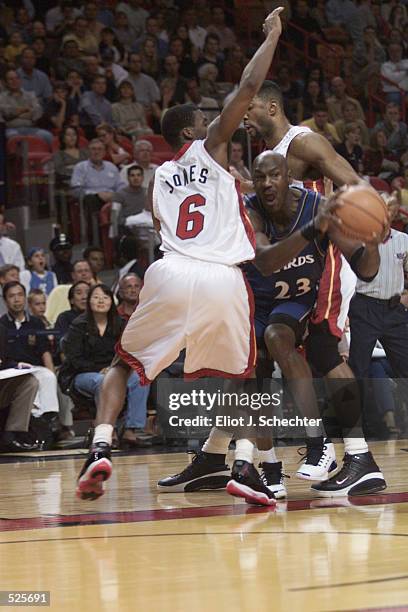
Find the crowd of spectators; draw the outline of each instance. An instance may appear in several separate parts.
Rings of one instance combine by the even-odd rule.
[[[100,244],[99,212],[109,205],[110,238],[114,240],[120,269],[113,294],[101,281],[105,253],[99,246],[89,246],[80,258],[72,261],[72,236],[66,235],[67,227],[48,245],[35,246],[25,253],[12,237],[12,229],[0,213],[0,323],[7,331],[7,363],[28,363],[36,367],[37,391],[31,415],[44,421],[61,438],[72,436],[72,399],[77,392],[97,402],[101,381],[113,355],[115,343],[126,320],[136,307],[147,263],[131,231],[145,212],[147,187],[159,162],[154,139],[160,135],[160,119],[170,106],[191,101],[212,121],[236,86],[258,43],[250,26],[253,15],[283,4],[284,33],[271,74],[282,90],[287,115],[293,124],[302,124],[325,136],[362,177],[380,179],[382,189],[401,188],[401,214],[395,222],[403,230],[408,221],[404,206],[408,206],[408,130],[405,119],[408,84],[408,17],[405,2],[355,0],[248,2],[247,27],[241,23],[243,13],[236,12],[243,3],[164,0],[60,0],[56,3],[21,0],[0,4],[0,120],[4,122],[8,140],[16,136],[34,136],[49,144],[57,190],[71,204],[80,200],[84,207],[89,245]],[[130,379],[123,421],[123,438],[129,445],[151,445],[151,435],[145,431],[148,390],[141,389],[136,374]],[[250,178],[246,137],[239,133],[231,144],[230,164],[246,179]],[[324,55],[334,43],[342,48],[336,71],[326,65]]]

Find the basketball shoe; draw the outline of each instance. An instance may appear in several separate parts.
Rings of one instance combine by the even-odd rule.
[[[259,466],[262,470],[260,477],[263,482],[269,489],[274,495],[275,499],[282,499],[287,497],[287,491],[284,482],[284,475],[282,471],[282,462],[270,463],[264,462],[259,464]]]
[[[326,481],[312,485],[311,489],[316,492],[322,497],[353,496],[364,495],[378,492],[386,489],[386,484],[383,475],[370,452],[353,455],[345,454],[343,466],[339,472]]]
[[[112,473],[111,452],[111,446],[104,442],[99,442],[91,446],[88,457],[78,477],[76,492],[77,497],[83,500],[94,500],[103,495],[104,491],[103,486],[103,482],[110,478]]]
[[[268,506],[277,504],[274,494],[264,482],[253,464],[243,460],[235,460],[233,466],[231,474],[231,479],[228,483],[226,489],[229,494],[236,497],[244,498],[246,502],[258,505],[263,505]]]
[[[329,475],[337,466],[334,445],[326,438],[307,438],[306,443],[306,452],[304,461],[297,471],[296,476],[301,479],[322,481],[328,479]]]
[[[195,452],[192,462],[180,473],[158,480],[157,489],[161,492],[194,492],[204,490],[224,489],[230,479],[230,468],[225,462],[225,455],[221,454],[207,453],[203,451]]]

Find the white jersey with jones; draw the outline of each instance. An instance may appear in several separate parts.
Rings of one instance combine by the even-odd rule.
[[[235,179],[209,155],[206,149],[204,140],[196,140],[182,148],[173,160],[166,162],[156,170],[153,191],[153,211],[161,226],[162,250],[166,256],[173,253],[204,261],[229,265],[236,265],[242,262],[252,260],[255,255],[255,238],[252,226],[246,213]]]

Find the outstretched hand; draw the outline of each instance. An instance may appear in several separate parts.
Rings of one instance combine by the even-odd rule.
[[[276,33],[280,36],[282,29],[282,23],[280,17],[280,15],[284,9],[284,7],[278,7],[271,12],[266,18],[263,25],[263,31],[266,37],[272,32]]]
[[[334,212],[344,205],[338,200],[340,190],[337,191],[328,198],[320,203],[318,213],[315,218],[315,227],[323,234],[329,231],[341,230],[342,226],[342,221]]]

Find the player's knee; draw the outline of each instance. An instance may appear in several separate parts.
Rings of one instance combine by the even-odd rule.
[[[287,359],[294,350],[295,352],[295,336],[293,330],[282,324],[270,324],[265,331],[264,339],[270,355],[275,361],[279,362],[283,359]]]

